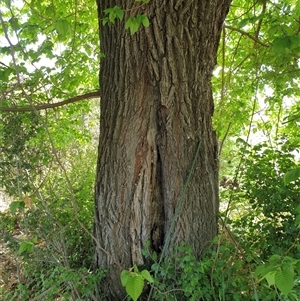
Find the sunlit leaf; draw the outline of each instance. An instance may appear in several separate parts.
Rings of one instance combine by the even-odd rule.
[[[150,23],[148,18],[145,16],[144,17],[142,20],[142,23],[144,27],[149,27]]]
[[[154,280],[153,279],[148,270],[142,270],[141,273],[141,277],[142,275],[144,279],[151,283],[153,283]]]
[[[130,18],[126,21],[125,25],[125,29],[128,29],[129,28],[131,35],[132,35],[137,32],[140,26],[140,23],[135,19],[137,18]]]
[[[124,286],[125,287],[130,277],[130,272],[127,270],[123,270],[121,273],[120,277],[121,279],[122,286]]]
[[[126,291],[129,296],[135,301],[139,298],[142,292],[144,284],[144,282],[143,278],[139,275],[135,277],[130,277],[127,282],[126,287]]]
[[[20,244],[18,252],[20,253],[18,254],[21,254],[27,251],[28,252],[32,252],[34,248],[34,243],[30,241],[22,241]]]
[[[57,32],[60,36],[64,36],[64,37],[69,35],[71,30],[71,27],[69,22],[65,19],[61,19],[56,22],[55,27]]]
[[[295,168],[297,169],[294,169],[288,172],[284,175],[284,182],[286,185],[290,183],[291,182],[298,180],[300,177],[300,168]]]
[[[265,276],[266,280],[267,280],[269,287],[275,284],[275,277],[276,271],[274,271],[267,273]]]
[[[284,295],[288,295],[291,290],[292,290],[294,283],[294,270],[292,265],[285,265],[287,266],[283,266],[282,269],[278,269],[276,272],[275,277],[275,283],[278,288]]]

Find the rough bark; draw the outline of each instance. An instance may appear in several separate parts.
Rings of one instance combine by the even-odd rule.
[[[141,29],[131,37],[129,32],[124,30],[124,24],[118,21],[113,25],[100,26],[101,52],[106,56],[101,60],[100,73],[101,114],[99,152],[95,193],[95,236],[108,255],[95,246],[95,261],[97,267],[108,269],[108,276],[103,286],[107,300],[121,300],[125,293],[119,281],[120,270],[133,266],[145,264],[141,251],[149,240],[151,249],[160,251],[171,224],[178,201],[192,163],[198,143],[200,142],[200,150],[195,169],[169,244],[168,250],[184,241],[193,246],[195,253],[199,255],[217,233],[218,197],[218,166],[217,141],[212,126],[213,102],[211,86],[211,75],[216,62],[216,57],[222,25],[229,7],[231,0],[191,0],[187,1],[153,0],[147,5],[136,4],[138,8],[131,10],[134,1],[98,0],[99,18],[103,18],[103,9],[117,5],[127,10],[127,17],[143,12],[150,18],[150,27]]]

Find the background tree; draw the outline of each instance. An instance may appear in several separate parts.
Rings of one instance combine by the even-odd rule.
[[[231,1],[152,1],[146,5],[137,4],[132,8],[132,2],[98,1],[99,20],[104,19],[104,9],[116,5],[122,6],[129,16],[136,13],[148,15],[151,25],[146,29],[141,29],[134,36],[124,29],[124,24],[120,22],[110,26],[100,26],[101,52],[106,56],[101,61],[100,77],[101,89],[101,106],[99,155],[98,159],[95,204],[95,228],[94,235],[106,252],[96,247],[96,265],[100,268],[108,269],[105,291],[109,299],[121,300],[124,296],[124,290],[117,280],[122,268],[146,264],[142,252],[149,240],[151,249],[161,253],[163,246],[170,252],[174,246],[184,241],[191,245],[198,256],[217,233],[217,220],[219,204],[218,195],[218,148],[216,136],[212,127],[213,103],[211,84],[212,72],[215,66],[218,46],[223,23]],[[182,192],[194,159],[195,168],[183,200]],[[182,207],[179,216],[174,215],[182,201]],[[170,241],[166,239],[170,235]]]

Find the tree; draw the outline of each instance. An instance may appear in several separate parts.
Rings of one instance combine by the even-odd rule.
[[[254,182],[248,177],[250,183],[242,183],[247,143],[253,144],[250,133],[263,131],[272,150],[281,148],[277,141],[290,141],[283,147],[288,156],[299,148],[299,107],[300,49],[299,20],[300,2],[295,0],[269,1],[233,1],[226,23],[222,25],[229,3],[218,3],[206,1],[149,1],[98,1],[100,23],[114,20],[109,12],[122,19],[123,15],[118,5],[123,9],[131,32],[136,30],[140,21],[147,26],[150,19],[150,28],[142,28],[132,37],[120,20],[101,28],[102,55],[99,50],[96,0],[79,1],[0,1],[0,71],[1,151],[0,169],[1,183],[7,193],[22,200],[26,196],[32,196],[37,204],[41,199],[41,191],[49,206],[60,214],[67,212],[84,234],[89,234],[90,208],[81,202],[88,194],[87,184],[77,177],[78,171],[89,179],[94,162],[86,148],[94,148],[87,116],[95,108],[84,100],[99,97],[98,64],[101,56],[102,118],[95,215],[96,252],[96,266],[109,269],[106,285],[106,295],[116,292],[111,298],[119,299],[125,292],[118,286],[120,270],[136,264],[148,264],[140,252],[148,239],[151,249],[159,253],[162,258],[183,240],[191,244],[197,257],[217,232],[216,218],[218,209],[217,157],[221,155],[221,176],[234,177],[234,187],[248,187]],[[210,80],[222,28],[222,37],[218,55],[219,65],[214,72],[213,83],[215,103],[214,128],[221,143],[217,154],[217,145],[211,122],[213,111]],[[240,204],[233,189],[220,195],[230,208],[222,215],[235,218],[234,209],[240,205],[245,211],[245,203]],[[260,162],[256,161],[251,177],[256,178],[255,172],[266,181]],[[277,162],[273,160],[274,175],[282,178]],[[249,216],[246,211],[245,232],[251,236],[251,225],[247,224]],[[261,255],[250,249],[250,256],[261,260]],[[78,148],[88,161],[88,168],[78,152]],[[72,247],[72,240],[83,242],[77,236],[69,239]],[[250,209],[251,201],[249,194],[245,198]],[[227,277],[230,282],[233,274],[228,269]],[[268,199],[260,198],[261,204],[266,204]],[[248,288],[249,279],[242,279]],[[70,164],[77,168],[71,173]],[[48,270],[47,275],[57,277]],[[45,233],[39,228],[36,233]],[[87,250],[93,249],[85,244]]]
[[[101,93],[100,141],[95,194],[95,217],[94,234],[101,247],[96,247],[95,255],[97,268],[108,269],[108,275],[104,287],[104,292],[109,300],[121,300],[124,296],[124,290],[118,280],[122,268],[146,264],[142,251],[148,240],[152,251],[161,252],[165,243],[167,252],[171,252],[173,247],[184,241],[192,246],[196,254],[200,255],[204,248],[208,247],[212,239],[217,233],[217,218],[219,205],[218,194],[218,148],[217,139],[212,127],[213,103],[211,84],[212,72],[215,66],[218,46],[223,23],[231,1],[152,1],[146,5],[131,7],[131,1],[102,1],[98,0],[99,20],[105,18],[103,9],[117,5],[122,6],[129,16],[133,14],[144,14],[148,16],[151,25],[146,29],[140,29],[134,36],[125,31],[121,22],[110,25],[100,26],[101,50],[105,57],[101,61],[100,75]],[[196,164],[183,200],[181,196],[194,159]],[[174,213],[183,202],[179,216]],[[170,241],[166,239],[170,234]]]

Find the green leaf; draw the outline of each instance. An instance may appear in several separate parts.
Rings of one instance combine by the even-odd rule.
[[[242,20],[241,20],[238,25],[238,28],[241,28],[247,25],[249,21],[249,19],[247,18]]]
[[[10,210],[11,213],[14,214],[15,214],[17,210],[23,210],[25,207],[25,203],[22,201],[13,201],[15,202],[11,202],[9,206]]]
[[[290,40],[292,44],[291,47],[291,49],[296,49],[298,50],[300,46],[300,36],[299,34],[297,35],[290,36]]]
[[[289,36],[283,36],[285,37],[280,37],[275,39],[273,42],[273,46],[272,46],[275,52],[280,53],[284,52],[289,49],[290,49],[292,44]]]
[[[149,27],[150,23],[148,17],[144,16],[143,20],[142,18],[142,23],[144,27]]]
[[[5,5],[9,8],[11,8],[11,0],[5,0],[3,1]]]
[[[137,20],[137,19],[132,17],[128,19],[125,24],[125,29],[128,29],[129,27],[130,31],[131,35],[132,35],[138,31],[140,24]]]
[[[115,13],[118,18],[122,21],[124,16],[124,14],[123,10],[116,6],[115,9]]]
[[[239,137],[239,138],[236,139],[236,144],[240,144],[239,143],[244,145],[245,146],[251,146],[247,141]]]
[[[281,259],[280,255],[275,254],[271,256],[269,260],[269,263],[273,265],[276,265]]]
[[[295,265],[296,269],[297,272],[300,277],[300,260],[298,260]]]
[[[109,21],[108,17],[106,17],[102,19],[102,25],[106,25]]]
[[[276,271],[273,271],[269,272],[269,273],[265,275],[266,281],[267,279],[268,285],[269,287],[275,284],[275,277]]]
[[[116,15],[113,8],[109,8],[103,11],[108,15],[108,21],[112,23],[116,22],[115,21]]]
[[[125,29],[128,29],[129,27],[130,31],[131,35],[132,35],[137,32],[141,24],[143,24],[144,27],[148,27],[150,23],[149,24],[149,20],[147,16],[139,14],[138,13],[135,17],[131,17],[126,21],[125,25]]]
[[[14,73],[14,69],[13,69],[9,67],[8,68],[4,68],[1,70],[0,71],[0,81],[4,81],[2,82],[8,81],[10,76]]]
[[[262,20],[265,16],[265,14],[263,13],[257,16],[254,16],[250,18],[249,17],[249,21],[253,24],[259,20]]]
[[[128,281],[131,276],[130,277],[130,272],[127,270],[123,270],[121,273],[120,277],[121,279],[122,286],[125,287]]]
[[[13,29],[13,30],[17,30],[21,28],[19,27],[21,27],[19,23],[18,18],[14,17],[12,17],[9,21],[10,24]]]
[[[287,266],[283,266],[282,269],[278,269],[276,272],[275,277],[275,283],[278,288],[282,293],[282,294],[287,295],[291,292],[292,289],[294,284],[294,270],[292,265],[285,265]]]
[[[266,265],[265,269],[262,270],[260,274],[261,276],[262,277],[258,280],[260,281],[266,278],[267,278],[267,276],[271,273],[272,273],[276,272],[277,268],[275,266],[271,265]]]
[[[64,37],[68,36],[71,30],[71,27],[69,23],[66,19],[58,19],[55,24],[55,28],[59,36]]]
[[[0,47],[0,53],[7,55],[10,53],[10,47],[6,46],[7,47]]]
[[[134,264],[133,269],[135,273],[139,273],[139,272],[138,268],[136,264]]]
[[[124,15],[124,14],[123,10],[120,7],[116,6],[112,8],[108,8],[104,10],[104,13],[108,15],[108,17],[103,19],[102,22],[103,25],[105,25],[108,21],[112,23],[114,23],[116,18],[118,17],[122,22]]]
[[[300,167],[295,169],[294,169],[290,171],[285,174],[283,179],[284,179],[285,186],[286,185],[290,183],[290,182],[295,181],[300,178]]]
[[[275,254],[271,256],[268,263],[262,265],[257,267],[254,274],[255,274],[256,277],[262,277],[258,280],[260,281],[266,278],[269,284],[270,283],[272,282],[272,273],[274,273],[276,272],[278,268],[278,264],[281,259],[281,258],[279,255]]]
[[[113,8],[108,8],[104,10],[104,13],[108,15],[113,11]]]
[[[146,280],[151,283],[155,282],[154,281],[148,270],[142,270],[144,271],[140,271],[142,272],[140,273],[142,277]]]
[[[19,247],[18,253],[21,254],[24,252],[29,251],[27,252],[32,252],[34,248],[34,246],[33,242],[29,241],[25,241],[21,242],[21,243]]]
[[[281,26],[279,25],[274,25],[270,27],[268,31],[268,34],[272,36],[273,36],[277,33],[281,31]]]
[[[257,267],[254,273],[255,276],[257,277],[262,274],[265,269],[265,265],[261,265]]]
[[[131,276],[128,280],[126,286],[126,291],[129,296],[135,301],[139,298],[142,292],[144,284],[144,281],[141,275],[137,275],[135,276]]]
[[[161,266],[157,263],[153,263],[155,264],[152,264],[151,269],[154,271],[158,271],[160,267]]]
[[[285,256],[282,261],[282,266],[294,265],[296,262],[297,261],[293,258],[288,256]]]

